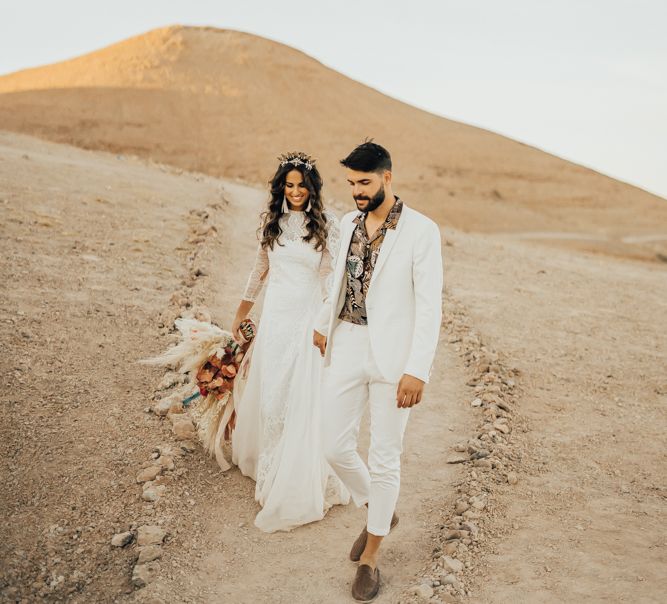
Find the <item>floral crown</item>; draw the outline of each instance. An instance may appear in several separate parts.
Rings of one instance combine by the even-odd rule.
[[[309,172],[314,166],[316,160],[306,153],[300,152],[291,152],[280,155],[278,158],[281,168],[288,164],[292,164],[294,166],[303,165]]]

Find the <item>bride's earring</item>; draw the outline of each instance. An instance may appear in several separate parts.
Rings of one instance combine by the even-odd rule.
[[[282,207],[282,212],[283,214],[287,214],[289,212],[289,208],[286,197],[284,197]]]
[[[309,201],[306,208],[305,207],[305,212],[309,212],[311,210],[311,206],[310,199]]]

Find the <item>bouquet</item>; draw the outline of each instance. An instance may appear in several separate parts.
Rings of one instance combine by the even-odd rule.
[[[248,318],[241,323],[240,329],[243,339],[240,343],[235,340],[232,334],[211,323],[181,318],[176,320],[175,324],[181,335],[180,341],[160,356],[140,361],[145,364],[171,366],[183,373],[188,373],[197,386],[197,390],[182,402],[187,408],[194,400],[201,397],[202,401],[197,406],[198,424],[198,435],[205,449],[210,455],[215,457],[221,469],[226,470],[231,467],[222,453],[222,443],[229,438],[235,423],[235,414],[233,392],[235,378],[241,373],[246,373],[249,359],[248,353],[256,331],[254,323]]]

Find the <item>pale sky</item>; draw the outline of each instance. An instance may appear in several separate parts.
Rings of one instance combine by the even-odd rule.
[[[0,0],[0,74],[74,57],[154,28],[175,24],[206,25],[249,32],[293,46],[343,74],[397,98],[440,115],[495,131],[667,197],[667,0],[357,0],[277,2],[273,0],[119,0],[103,2],[75,0]]]

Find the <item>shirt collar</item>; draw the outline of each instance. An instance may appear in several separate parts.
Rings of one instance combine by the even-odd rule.
[[[378,232],[389,229],[395,229],[401,214],[403,207],[403,201],[395,194],[395,202],[385,220],[383,224],[378,231]],[[353,221],[357,225],[364,223],[367,215],[367,213],[360,211]]]

